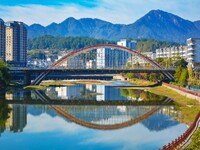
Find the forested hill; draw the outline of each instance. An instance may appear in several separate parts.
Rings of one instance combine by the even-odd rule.
[[[76,50],[88,46],[100,44],[106,44],[104,43],[112,44],[116,44],[117,42],[118,41],[113,41],[107,40],[97,39],[86,37],[57,37],[51,36],[47,35],[49,36],[43,36],[28,40],[28,50],[39,49],[54,49],[61,50],[65,49],[70,50]],[[151,39],[135,39],[137,42],[137,50],[141,52],[154,51],[158,48],[165,47],[173,46],[178,45],[177,43],[173,42],[160,41]]]
[[[106,40],[90,38],[88,37],[56,37],[48,35],[44,36],[38,37],[37,38],[31,39],[28,40],[28,50],[35,49],[70,49],[75,50],[86,47],[86,46],[90,46],[100,44],[106,44],[104,43],[111,44],[115,44],[115,41]]]
[[[148,52],[153,51],[153,53],[156,49],[166,47],[177,46],[181,44],[174,42],[162,41],[150,39],[137,39],[137,50],[140,52]]]

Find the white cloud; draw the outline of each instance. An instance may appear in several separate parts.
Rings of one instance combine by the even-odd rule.
[[[39,23],[43,25],[47,25],[53,22],[57,22],[58,23],[69,17],[74,17],[78,19],[81,18],[97,18],[105,20],[110,22],[115,23],[127,24],[132,23],[152,9],[159,9],[173,13],[179,15],[185,19],[196,20],[200,19],[198,14],[200,14],[200,10],[197,6],[200,4],[199,0],[183,0],[185,1],[179,0],[147,0],[117,0],[119,1],[113,0],[103,0],[95,7],[90,8],[73,4],[66,4],[54,6],[34,5],[29,4],[29,5],[12,6],[8,6],[0,5],[0,17],[6,21],[11,20],[19,20],[24,22],[30,25],[30,24],[35,23]]]
[[[148,145],[158,145],[163,146],[161,145],[168,144],[166,143],[175,139],[175,138],[179,136],[186,130],[186,126],[182,124],[176,125],[178,126],[173,126],[164,130],[163,130],[156,132],[150,131],[146,128],[140,123],[136,124],[136,125],[118,130],[110,131],[109,132],[101,131],[96,132],[92,137],[88,137],[81,143],[84,144],[91,144],[89,143],[97,144],[95,143],[102,144],[110,144],[115,145],[123,143],[123,149],[141,149],[142,146],[142,149],[148,148]],[[138,133],[139,130],[139,135]]]

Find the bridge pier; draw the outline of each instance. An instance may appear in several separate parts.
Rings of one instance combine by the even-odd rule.
[[[27,71],[24,76],[24,85],[27,85],[25,86],[30,85],[31,85],[31,73],[27,73]]]

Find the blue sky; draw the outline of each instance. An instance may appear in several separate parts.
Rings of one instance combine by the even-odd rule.
[[[0,4],[3,5],[8,5],[12,6],[19,5],[29,4],[33,4],[48,5],[48,6],[52,5],[56,5],[71,4],[75,4],[82,5],[86,7],[92,7],[97,6],[97,4],[98,0],[0,0]]]
[[[53,22],[59,23],[69,17],[73,17],[77,19],[82,18],[97,18],[108,21],[114,23],[125,24],[129,24],[134,22],[141,17],[153,9],[160,9],[177,15],[185,19],[193,21],[200,20],[200,10],[199,8],[200,4],[200,0],[0,0],[0,17],[5,21],[13,20],[17,20],[22,21],[29,25],[35,23],[39,23],[45,26]]]

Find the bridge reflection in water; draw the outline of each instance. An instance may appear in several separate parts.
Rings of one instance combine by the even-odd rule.
[[[152,104],[147,102],[142,105],[139,105],[131,106],[128,100],[121,103],[113,105],[113,104],[107,101],[104,102],[103,105],[74,105],[75,104],[62,105],[59,102],[57,105],[53,105],[52,100],[44,93],[40,91],[35,90],[34,92],[36,96],[40,99],[40,103],[44,105],[42,107],[52,111],[63,118],[85,127],[94,129],[105,130],[111,130],[123,128],[127,127],[140,122],[143,122],[146,127],[149,124],[153,124],[146,121],[152,116],[156,116],[153,114],[164,114],[171,117],[178,117],[178,112],[174,111],[174,107],[171,103],[171,99],[167,98],[160,103],[156,104],[156,103]],[[11,120],[17,120],[13,118],[19,117],[17,118],[23,118],[23,123],[19,124],[20,125],[18,132],[22,131],[26,124],[27,108],[25,104],[35,104],[33,102],[29,103],[25,100],[7,100],[2,103],[7,104],[12,110],[8,116],[12,116]],[[166,126],[171,125],[177,125],[176,121],[172,120],[166,124]],[[10,125],[10,130],[14,126]],[[161,125],[158,123],[153,126]],[[75,100],[77,104],[80,102]],[[156,121],[153,118],[151,119]]]
[[[86,111],[80,111],[81,106],[76,106],[70,107],[70,110],[66,109],[66,106],[63,107],[59,106],[54,106],[50,105],[49,108],[53,110],[58,114],[64,118],[69,120],[80,125],[90,128],[104,130],[110,130],[122,128],[135,124],[149,117],[158,111],[162,106],[152,106],[150,107],[140,106],[141,108],[140,109],[132,107],[130,110],[131,106],[106,106],[108,107],[102,106],[82,106],[87,108]],[[49,101],[48,97],[43,93],[40,91],[34,90],[35,94],[42,100],[40,101]],[[88,118],[91,116],[98,116],[98,117],[95,117],[93,121],[89,121],[89,120],[84,118]],[[172,101],[172,100],[168,98],[167,97],[163,103],[166,104]],[[117,115],[121,113],[118,112],[124,112],[124,114],[122,113],[124,115]],[[105,117],[103,119],[99,118],[99,116],[103,116]],[[83,117],[82,115],[86,116],[88,117]],[[98,111],[96,111],[97,109],[98,107]]]
[[[1,132],[5,132],[5,129],[9,130],[13,132],[23,132],[23,130],[29,122],[27,122],[27,115],[30,114],[34,116],[39,116],[44,113],[54,117],[58,115],[68,122],[69,121],[88,128],[103,130],[111,130],[123,128],[130,126],[137,123],[141,123],[147,128],[151,131],[156,131],[163,130],[168,127],[177,125],[179,123],[171,118],[175,118],[179,117],[179,113],[175,110],[174,106],[162,106],[162,109],[158,106],[99,106],[87,106],[89,105],[83,106],[72,105],[68,106],[40,105],[36,105],[12,104],[8,105],[11,110],[8,115],[10,117],[6,121],[4,126],[1,128]],[[156,122],[155,120],[156,117]]]

